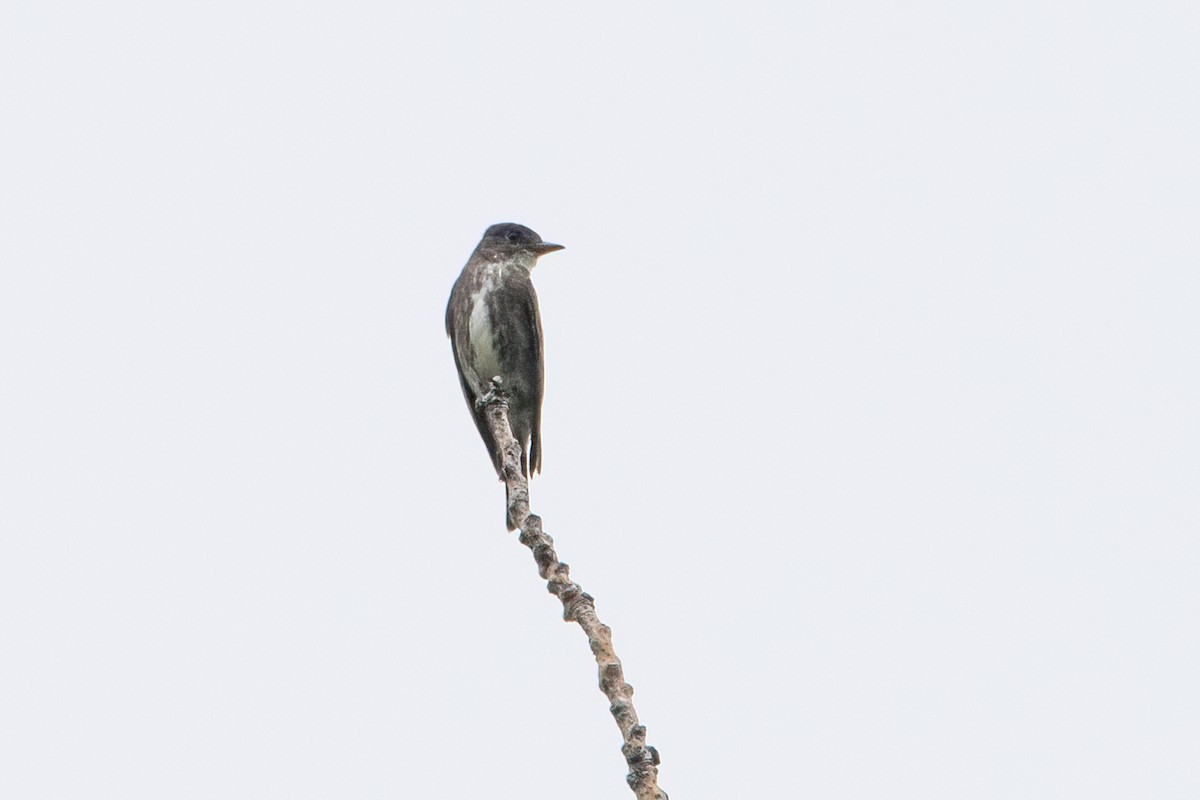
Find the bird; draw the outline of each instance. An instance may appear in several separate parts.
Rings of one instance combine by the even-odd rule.
[[[516,223],[501,223],[488,227],[454,284],[446,307],[445,324],[464,397],[498,475],[503,480],[502,455],[479,402],[490,390],[493,377],[500,377],[508,399],[509,419],[513,434],[522,448],[520,468],[526,479],[542,468],[541,414],[544,385],[543,336],[537,297],[530,274],[541,255],[563,249],[562,245],[546,242],[532,229]],[[506,515],[508,530],[515,530],[514,521]]]

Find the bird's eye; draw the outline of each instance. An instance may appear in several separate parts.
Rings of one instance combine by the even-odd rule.
[[[519,238],[519,234],[514,231],[508,233],[507,237],[509,241],[514,243],[518,242]]]

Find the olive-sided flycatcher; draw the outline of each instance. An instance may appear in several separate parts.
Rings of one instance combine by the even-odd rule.
[[[514,435],[522,447],[521,472],[527,477],[541,468],[540,418],[544,384],[543,339],[536,293],[530,276],[539,256],[564,248],[559,244],[545,243],[535,231],[516,223],[501,223],[489,227],[455,282],[447,306],[445,322],[465,399],[498,474],[502,457],[482,409],[476,409],[476,401],[489,391],[492,378],[499,375],[508,394],[510,424]],[[511,518],[507,527],[515,529]]]

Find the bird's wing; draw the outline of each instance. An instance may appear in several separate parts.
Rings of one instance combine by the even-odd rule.
[[[537,401],[533,403],[531,433],[529,451],[529,475],[541,471],[542,447],[540,427],[541,417],[541,402],[544,392],[544,383],[543,334],[536,294],[530,280],[530,290],[526,296],[528,300],[523,307],[530,327],[534,332],[534,347],[536,355],[536,377],[534,394]]]

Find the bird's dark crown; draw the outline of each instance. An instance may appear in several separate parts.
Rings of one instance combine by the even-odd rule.
[[[536,232],[525,226],[514,223],[499,223],[489,227],[484,235],[484,240],[490,243],[521,246],[542,243],[542,239]]]

